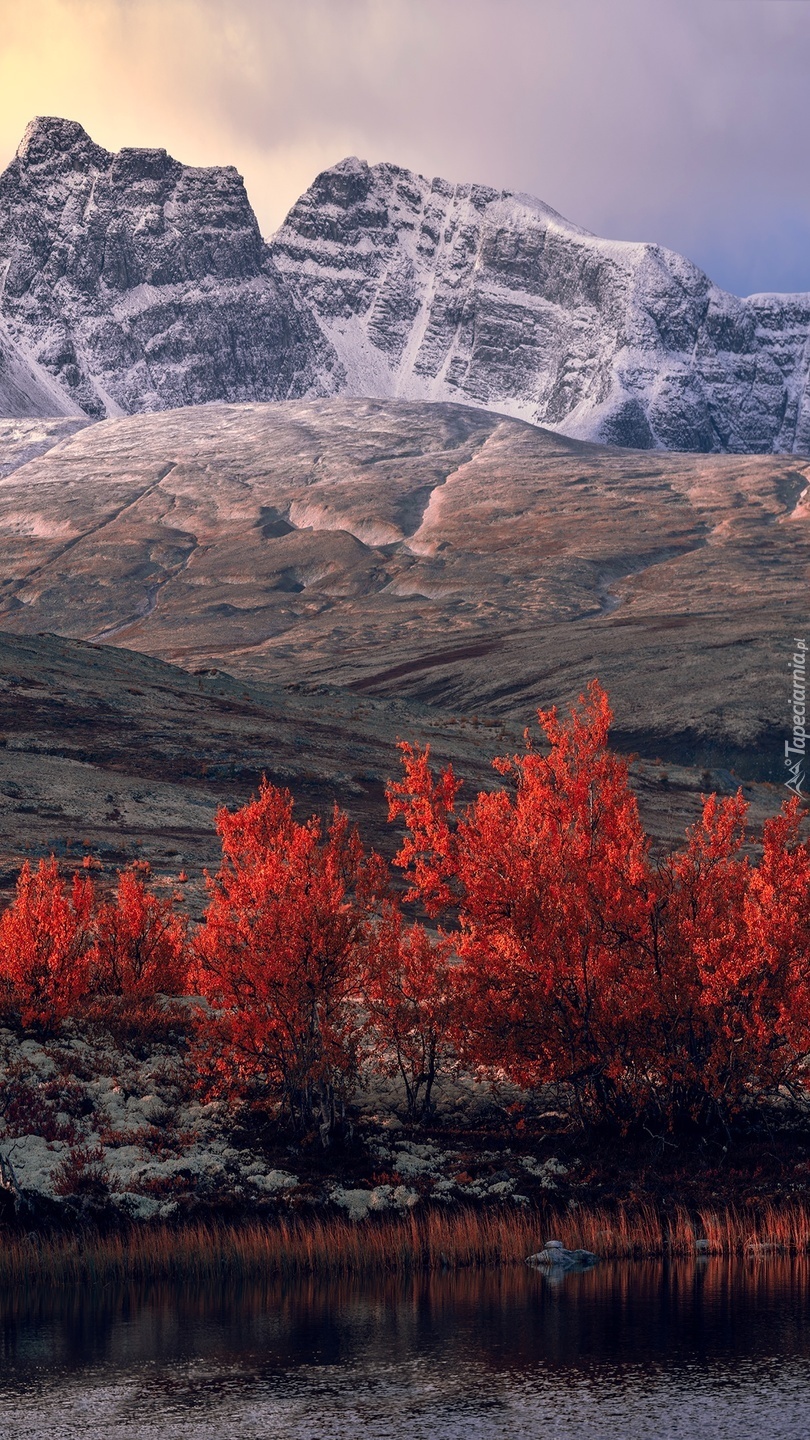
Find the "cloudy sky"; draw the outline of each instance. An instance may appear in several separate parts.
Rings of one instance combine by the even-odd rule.
[[[348,154],[392,161],[426,173],[533,193],[593,232],[617,238],[656,240],[690,256],[725,287],[741,295],[757,290],[810,290],[810,0],[226,0],[0,0],[0,164],[11,158],[27,121],[36,113],[76,118],[104,146],[161,145],[186,163],[235,163],[244,175],[264,232],[269,234],[317,171]]]

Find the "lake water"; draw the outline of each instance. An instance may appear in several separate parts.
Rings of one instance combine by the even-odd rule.
[[[219,1293],[169,1286],[1,1295],[2,1357],[0,1432],[4,1440],[109,1440],[203,1440],[355,1440],[524,1440],[698,1440],[806,1440],[810,1432],[810,1269],[806,1261],[775,1261],[681,1264],[608,1264],[553,1284],[535,1272],[451,1273],[397,1282],[229,1286]]]

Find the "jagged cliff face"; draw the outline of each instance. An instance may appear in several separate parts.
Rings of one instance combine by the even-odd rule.
[[[115,156],[92,142],[78,123],[42,118],[29,126],[15,158],[0,178],[0,404],[5,415],[85,414],[93,418],[204,402],[213,399],[275,399],[318,392],[318,367],[329,370],[330,356],[316,324],[300,308],[268,255],[239,175],[232,167],[199,169],[183,166],[160,150],[123,150]]]
[[[268,400],[335,395],[456,401],[553,427],[572,437],[642,448],[741,452],[810,451],[810,296],[761,296],[740,300],[721,291],[690,262],[657,246],[605,241],[590,235],[529,197],[423,178],[393,166],[346,160],[319,176],[269,244],[264,244],[240,177],[232,168],[186,168],[160,150],[104,151],[75,122],[41,118],[30,125],[15,159],[0,178],[0,415],[13,416],[71,415],[98,418],[221,400]]]
[[[761,296],[745,301],[722,292],[692,263],[658,246],[605,241],[586,233],[532,198],[426,179],[390,165],[370,167],[352,158],[321,174],[291,212],[270,246],[276,262],[317,317],[343,362],[346,393],[456,401],[488,407],[583,438],[642,448],[735,452],[806,451],[810,445],[810,296]]]

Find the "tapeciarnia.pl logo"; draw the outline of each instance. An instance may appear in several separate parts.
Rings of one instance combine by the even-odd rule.
[[[791,662],[792,691],[791,702],[792,728],[792,741],[785,740],[785,763],[788,773],[785,787],[801,798],[807,798],[802,789],[805,779],[805,765],[807,741],[806,716],[806,671],[807,643],[804,638],[793,637],[795,647]]]

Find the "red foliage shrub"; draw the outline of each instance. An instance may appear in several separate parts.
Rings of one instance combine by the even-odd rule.
[[[63,1102],[63,1094],[54,1082],[43,1083],[39,1076],[21,1063],[11,1063],[0,1074],[0,1108],[6,1136],[19,1137],[36,1134],[48,1141],[60,1140],[71,1141],[75,1139],[76,1127],[71,1118],[64,1118],[67,1107]]]
[[[748,987],[757,995],[769,986],[772,1008],[760,1016],[759,1042],[778,1049],[777,1070],[780,1081],[795,1080],[799,1063],[803,1063],[810,1012],[810,844],[800,841],[801,809],[797,798],[787,803],[779,814],[764,825],[762,858],[751,872],[745,900],[745,925],[749,955]]]
[[[652,864],[624,763],[606,749],[611,710],[597,683],[567,724],[542,711],[538,717],[552,749],[547,757],[534,751],[494,763],[513,788],[480,795],[460,813],[455,809],[459,782],[450,770],[434,779],[427,754],[403,746],[405,779],[389,788],[390,814],[405,820],[408,833],[397,857],[411,881],[410,895],[454,927],[462,1008],[459,1033],[464,1059],[526,1085],[565,1082],[583,1110],[626,1125],[650,1118],[668,1124],[725,1122],[755,1095],[773,1094],[781,1084],[804,1083],[810,1051],[810,849],[798,839],[799,808],[793,802],[766,827],[762,860],[754,867],[742,853],[747,808],[741,796],[720,802],[710,796],[683,849],[660,865]]]
[[[23,1026],[51,1032],[78,1007],[88,991],[88,960],[95,895],[92,880],[75,875],[70,886],[61,878],[56,860],[52,856],[50,861],[41,860],[35,872],[27,861],[18,877],[15,899],[0,918],[0,987],[6,1016],[16,1017]]]
[[[655,874],[655,903],[650,915],[649,953],[643,1006],[644,1046],[640,1025],[627,1063],[635,1078],[636,1109],[658,1110],[663,1116],[686,1115],[703,1125],[714,1116],[722,1122],[756,1095],[773,1095],[782,1087],[807,1086],[806,1067],[810,1041],[810,848],[799,841],[799,803],[793,799],[764,828],[762,857],[756,866],[743,854],[747,806],[740,795],[720,802],[708,796],[700,822],[688,833],[686,847],[663,862]]]
[[[119,874],[116,892],[101,904],[90,876],[74,874],[70,883],[61,877],[54,857],[34,869],[26,862],[19,876],[14,900],[0,918],[0,1007],[8,1020],[43,1033],[54,1033],[63,1021],[82,1012],[159,1034],[171,1018],[164,1004],[155,1004],[155,996],[178,996],[188,989],[187,920],[175,912],[172,900],[157,897],[147,886],[148,866],[141,864]]]
[[[369,1057],[373,1066],[384,1074],[400,1076],[404,1084],[408,1115],[414,1119],[423,1119],[430,1111],[435,1081],[454,1059],[456,1000],[455,971],[452,942],[446,937],[431,937],[421,925],[405,926],[398,906],[390,902],[384,908],[382,919],[369,951],[364,987]]]
[[[110,1177],[105,1165],[104,1147],[75,1144],[52,1173],[52,1181],[55,1194],[64,1197],[81,1197],[102,1200],[107,1198],[110,1188]]]
[[[94,943],[90,957],[92,989],[91,1013],[121,1043],[144,1045],[166,1038],[173,1030],[188,1023],[189,1017],[173,999],[189,991],[189,950],[186,918],[175,911],[173,898],[161,898],[148,887],[149,866],[138,861],[128,870],[119,873],[115,893],[98,907],[94,928]]]
[[[425,755],[404,747],[405,779],[389,789],[390,814],[404,816],[409,832],[397,858],[412,880],[411,896],[422,899],[430,913],[457,917],[456,945],[462,964],[463,1025],[460,1036],[464,1059],[529,1086],[558,1081],[570,1082],[579,1098],[594,1100],[605,1111],[618,1110],[628,1012],[633,1004],[648,906],[647,846],[623,762],[605,747],[610,713],[604,693],[594,685],[588,703],[564,726],[552,711],[539,716],[552,750],[548,757],[529,747],[524,755],[494,762],[513,787],[481,794],[458,815],[454,805],[459,782],[448,771],[434,782]]]
[[[97,993],[137,1000],[148,1000],[159,994],[175,996],[187,993],[188,967],[186,940],[187,920],[175,911],[172,899],[159,897],[147,887],[149,867],[141,863],[119,874],[115,895],[99,907],[95,922],[95,941],[92,953],[93,986]]]
[[[210,885],[211,899],[198,940],[200,991],[213,1008],[203,1031],[221,1085],[229,1094],[266,1093],[283,1104],[298,1131],[317,1127],[326,1142],[339,1118],[356,1075],[361,1021],[358,1004],[361,970],[370,924],[364,907],[375,872],[345,816],[336,811],[325,838],[316,818],[299,825],[292,817],[292,796],[264,781],[258,798],[233,814],[221,810],[216,821],[223,845],[223,865]]]

